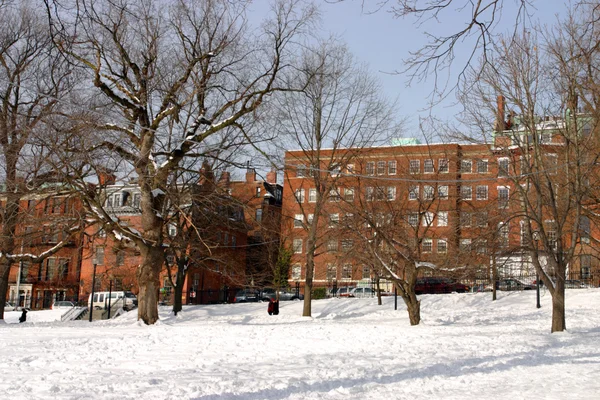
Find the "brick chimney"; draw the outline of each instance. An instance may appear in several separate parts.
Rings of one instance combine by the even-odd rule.
[[[100,169],[97,171],[99,184],[103,186],[108,185],[114,185],[116,182],[116,176],[108,171],[106,170],[100,170]]]
[[[254,169],[252,168],[248,168],[246,172],[246,181],[247,183],[251,183],[256,181],[256,173]]]
[[[271,184],[275,184],[277,181],[277,173],[276,171],[272,169],[271,171],[267,173],[266,178],[266,182]]]
[[[497,113],[495,125],[495,131],[498,132],[504,131],[506,126],[505,123],[505,100],[504,96],[500,95],[498,95],[497,100]]]
[[[219,179],[218,185],[223,188],[228,188],[230,184],[230,172],[226,171],[223,171],[220,176]]]

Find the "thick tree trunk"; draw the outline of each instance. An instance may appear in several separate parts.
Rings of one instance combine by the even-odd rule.
[[[404,299],[407,309],[409,315],[409,319],[411,326],[419,325],[420,321],[420,300],[417,300],[417,296],[413,294],[402,298]]]
[[[183,286],[185,278],[185,274],[184,270],[185,266],[178,266],[176,277],[176,281],[174,293],[173,310],[174,315],[175,315],[182,310],[182,304]]]
[[[5,301],[8,288],[8,284],[10,268],[10,263],[6,260],[0,263],[0,299],[2,300],[1,304],[3,305]],[[0,307],[0,320],[4,320],[4,307]]]
[[[551,332],[561,332],[566,330],[565,307],[565,298],[564,281],[562,282],[558,282],[555,290],[552,296],[552,323]]]
[[[312,278],[309,283],[308,278],[305,283],[304,293],[304,297],[303,312],[302,316],[306,316],[309,317],[312,315],[311,312],[312,311],[311,307],[312,303],[311,304],[312,298],[312,288],[313,286],[312,282]]]
[[[381,291],[380,288],[380,279],[378,275],[376,283],[377,297],[378,301],[378,305],[382,305]]]
[[[150,247],[146,251],[142,251],[142,262],[138,268],[137,273],[137,279],[139,287],[138,302],[138,320],[142,320],[146,324],[150,325],[155,323],[159,319],[158,312],[158,300],[160,285],[159,279],[164,260],[162,248]]]

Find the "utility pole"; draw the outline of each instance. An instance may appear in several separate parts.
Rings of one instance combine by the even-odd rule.
[[[89,304],[89,322],[92,322],[93,311],[94,307],[93,304],[95,288],[96,272],[97,262],[95,258],[93,261],[93,275],[92,286]]]

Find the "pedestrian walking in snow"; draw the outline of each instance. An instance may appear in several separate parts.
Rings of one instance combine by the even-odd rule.
[[[21,323],[25,322],[27,317],[26,318],[27,311],[24,307],[22,310],[22,314],[19,319],[20,324]]]
[[[273,299],[269,299],[268,308],[267,310],[269,315],[273,315],[274,311],[274,303]]]

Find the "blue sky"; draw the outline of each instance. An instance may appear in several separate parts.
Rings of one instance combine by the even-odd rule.
[[[453,8],[444,13],[438,21],[424,21],[420,26],[414,18],[396,19],[385,9],[372,13],[365,13],[361,6],[363,0],[347,0],[341,3],[321,0],[317,1],[322,11],[322,26],[324,37],[332,33],[345,41],[358,60],[367,63],[373,72],[381,81],[387,97],[398,100],[398,109],[399,117],[409,117],[409,123],[403,137],[419,137],[418,128],[419,116],[433,115],[444,120],[452,120],[462,108],[454,104],[455,98],[452,94],[430,111],[428,107],[434,80],[429,79],[425,82],[414,82],[407,87],[407,76],[392,73],[404,69],[403,60],[409,56],[409,52],[418,50],[427,41],[424,31],[437,35],[454,32],[466,23],[465,16],[469,11]],[[564,14],[567,7],[563,0],[531,0],[532,6],[529,10],[528,24],[541,26],[556,21],[556,14]],[[517,0],[504,0],[501,18],[495,29],[499,33],[511,31],[514,27]],[[463,43],[457,48],[456,59],[450,71],[441,71],[451,84],[455,83],[458,69],[463,67],[468,53],[471,49],[468,41]],[[256,16],[267,13],[270,3],[266,0],[256,0],[251,7]],[[465,0],[455,0],[456,6],[469,3]],[[364,0],[365,4],[377,4],[379,0]]]

